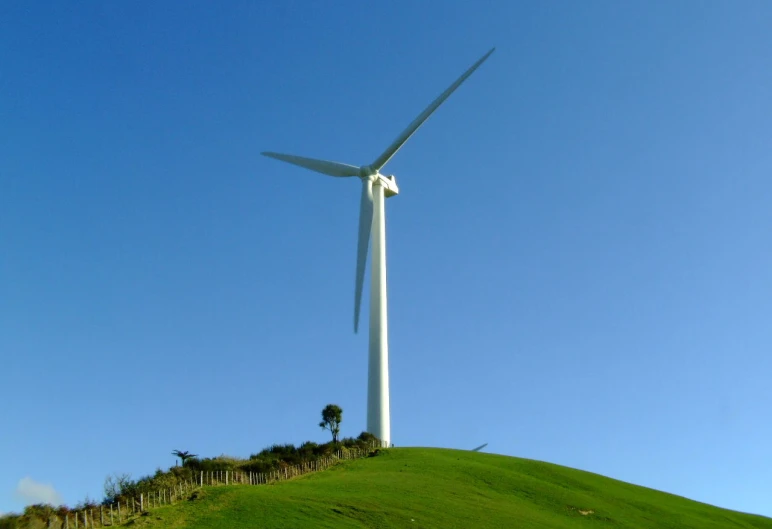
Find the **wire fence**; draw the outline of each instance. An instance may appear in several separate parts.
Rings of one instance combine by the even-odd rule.
[[[232,470],[199,471],[194,479],[178,482],[175,486],[139,494],[138,497],[122,498],[117,502],[70,511],[64,516],[51,516],[47,522],[46,529],[89,529],[121,525],[138,516],[146,515],[153,509],[191,499],[195,491],[203,487],[238,485],[269,485],[307,474],[325,470],[342,461],[369,457],[374,449],[382,447],[379,443],[374,442],[367,448],[350,448],[337,450],[333,454],[293,465],[287,465],[269,472],[251,472]]]

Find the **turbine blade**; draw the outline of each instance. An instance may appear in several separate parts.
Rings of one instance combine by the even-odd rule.
[[[358,332],[358,328],[365,270],[373,216],[372,180],[368,179],[363,179],[360,209],[356,270],[355,287],[354,328],[356,334]]]
[[[269,152],[261,152],[262,155],[276,159],[315,171],[324,174],[336,177],[344,177],[359,176],[361,168],[350,165],[332,161],[320,160],[292,155]]]
[[[441,104],[490,56],[496,49],[492,48],[465,72],[447,89],[438,97],[416,118],[410,124],[393,142],[370,166],[375,170],[380,170],[402,146]]]
[[[481,450],[486,447],[488,443],[486,443],[473,449],[470,451],[474,451],[476,452]]]

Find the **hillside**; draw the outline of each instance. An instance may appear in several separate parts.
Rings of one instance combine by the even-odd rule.
[[[669,494],[629,484],[594,474],[546,463],[498,455],[441,449],[402,448],[383,451],[378,457],[346,462],[328,470],[274,485],[258,486],[205,487],[194,500],[155,509],[149,515],[136,518],[129,525],[164,528],[211,529],[318,527],[413,527],[417,528],[484,527],[553,528],[596,527],[635,528],[716,528],[772,528],[772,519],[725,510]]]

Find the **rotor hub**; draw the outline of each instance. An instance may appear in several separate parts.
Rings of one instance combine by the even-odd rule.
[[[378,171],[373,169],[371,165],[360,166],[360,178],[368,178],[374,181],[374,177],[378,174]]]

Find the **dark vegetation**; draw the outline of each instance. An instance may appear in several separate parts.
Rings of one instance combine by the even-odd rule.
[[[176,457],[180,458],[182,466],[186,465],[185,464],[186,460],[191,459],[197,457],[197,454],[192,454],[188,451],[173,450],[172,455],[176,456]]]
[[[340,429],[340,424],[342,421],[342,409],[338,406],[334,404],[328,404],[322,411],[322,420],[319,424],[320,428],[329,430],[332,434],[333,442],[337,442]]]

